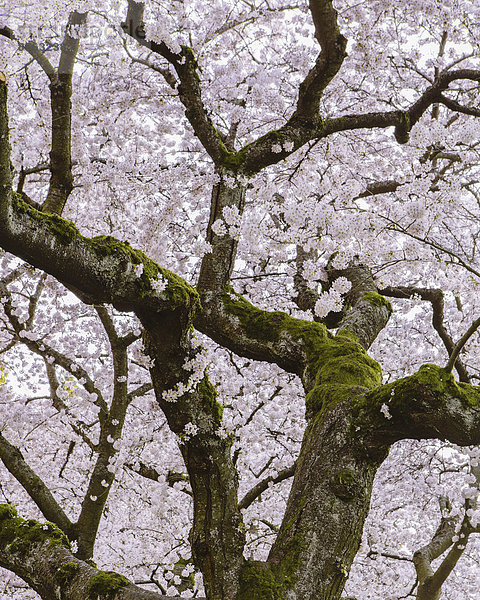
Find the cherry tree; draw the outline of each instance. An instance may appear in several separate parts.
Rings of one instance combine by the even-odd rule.
[[[8,0],[0,10],[0,460],[0,563],[5,597],[50,599],[204,597],[210,600],[372,598],[471,599],[478,582],[480,416],[478,260],[480,193],[478,183],[480,8],[474,0],[351,3],[343,0],[173,2]]]

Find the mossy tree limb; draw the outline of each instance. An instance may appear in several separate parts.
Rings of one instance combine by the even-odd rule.
[[[128,311],[151,310],[158,311],[182,307],[188,310],[198,304],[198,295],[184,280],[159,266],[140,251],[132,248],[127,242],[122,242],[110,236],[84,237],[71,222],[56,215],[45,214],[34,209],[8,188],[2,188],[0,200],[0,212],[4,217],[0,222],[0,236],[2,248],[35,266],[52,275],[73,291],[84,301],[91,304],[111,303],[119,309]],[[152,288],[151,280],[161,279],[166,285],[164,291],[158,293]],[[134,268],[143,265],[143,274],[137,275]]]
[[[298,598],[339,598],[360,542],[364,522],[367,515],[374,476],[381,461],[372,461],[351,434],[352,411],[359,399],[381,383],[381,370],[377,363],[371,359],[351,333],[334,336],[328,332],[323,341],[318,340],[310,351],[308,364],[302,378],[306,393],[306,413],[308,424],[304,436],[286,509],[279,532],[268,558],[268,564],[288,575],[285,580],[282,593],[291,592]]]
[[[392,307],[389,301],[380,294],[371,271],[367,266],[356,261],[352,261],[347,267],[340,270],[327,268],[329,287],[338,277],[344,277],[351,283],[351,288],[345,296],[342,310],[337,313],[330,313],[323,321],[330,328],[336,328],[338,332],[353,334],[362,346],[368,350],[380,332],[387,324],[392,312]]]
[[[365,449],[371,456],[382,455],[391,444],[401,439],[439,439],[448,440],[459,445],[475,445],[480,443],[480,387],[454,381],[454,377],[444,369],[431,363],[421,367],[417,373],[366,393],[356,405],[352,425],[356,429]]]
[[[145,590],[131,583],[120,574],[98,570],[87,563],[76,558],[71,552],[68,541],[62,532],[50,523],[41,523],[33,519],[26,520],[19,516],[13,506],[2,504],[0,508],[0,566],[9,569],[24,579],[43,599],[55,600],[167,600],[166,596]]]

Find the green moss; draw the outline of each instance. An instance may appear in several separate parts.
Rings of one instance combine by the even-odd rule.
[[[0,547],[4,547],[9,546],[9,551],[14,553],[25,554],[33,543],[42,543],[48,541],[50,546],[60,545],[70,549],[70,544],[65,534],[55,525],[49,522],[41,523],[33,519],[26,520],[18,516],[15,508],[8,504],[0,505]]]
[[[382,295],[375,292],[369,291],[364,294],[362,298],[363,300],[367,301],[371,304],[376,307],[380,307],[385,306],[391,314],[393,310],[391,303]]]
[[[215,386],[213,386],[209,380],[207,373],[205,373],[203,379],[199,382],[197,386],[197,390],[202,397],[203,402],[205,403],[210,413],[214,416],[215,420],[219,423],[222,421],[223,413],[223,407],[217,400],[217,392]]]
[[[161,267],[156,263],[145,255],[142,251],[131,247],[128,242],[123,242],[111,236],[101,235],[91,239],[87,238],[82,238],[95,252],[98,256],[107,256],[114,255],[117,257],[124,257],[125,261],[130,263],[135,266],[143,264],[143,271],[138,280],[141,290],[142,295],[155,293],[151,285],[151,280],[158,280],[163,279],[167,284],[164,292],[172,303],[172,309],[181,306],[200,305],[199,297],[197,292],[179,276],[166,269]]]
[[[364,394],[366,387],[355,385],[351,385],[339,383],[335,384],[326,384],[315,386],[305,397],[307,416],[312,416],[323,417],[326,411],[330,409],[343,400],[348,397],[350,398],[356,395]]]
[[[352,470],[348,469],[341,469],[335,473],[334,478],[335,482],[339,484],[347,485],[351,485],[354,481],[354,474]]]
[[[15,518],[17,515],[17,511],[15,507],[9,504],[1,504],[0,507],[0,522],[6,520]]]
[[[385,418],[380,410],[383,404],[388,404],[389,411],[394,419],[397,415],[410,414],[414,405],[437,408],[450,397],[455,397],[467,407],[480,407],[480,387],[456,382],[453,375],[443,368],[433,364],[425,364],[415,374],[398,380],[390,384],[384,385],[370,392],[362,398],[356,406],[357,426],[361,425],[364,415],[371,421],[372,418],[382,424]]]
[[[59,567],[55,573],[55,580],[63,587],[69,585],[79,571],[79,565],[74,562],[68,562]]]
[[[281,597],[279,595],[281,587],[280,583],[275,576],[269,563],[262,563],[254,561],[247,561],[241,574],[239,600],[276,600]]]
[[[102,235],[91,238],[83,237],[73,223],[57,215],[45,213],[37,210],[24,201],[19,194],[13,193],[13,204],[17,213],[27,213],[39,223],[46,223],[58,242],[66,246],[77,239],[91,248],[97,256],[102,257],[115,256],[116,260],[124,261],[126,269],[128,264],[135,266],[143,264],[143,274],[137,278],[140,296],[152,295],[156,293],[151,284],[151,280],[163,279],[168,284],[163,292],[171,303],[172,308],[200,306],[198,293],[180,277],[168,270],[160,267],[157,263],[150,259],[140,250],[132,248],[128,242],[123,242],[111,236]]]
[[[251,304],[244,298],[229,288],[223,295],[224,305],[229,314],[237,317],[247,335],[267,343],[274,347],[282,342],[284,338],[292,338],[301,342],[305,352],[307,370],[303,380],[312,382],[311,389],[306,396],[307,417],[312,417],[325,411],[349,395],[377,387],[381,384],[382,375],[380,365],[369,356],[351,332],[343,331],[336,336],[332,335],[323,324],[296,319],[280,311],[270,312],[260,310]]]
[[[165,292],[173,308],[180,307],[195,307],[200,308],[200,299],[196,290],[183,279],[165,268],[159,267],[159,273],[168,284]]]
[[[67,245],[77,238],[82,237],[76,226],[70,221],[59,216],[60,215],[46,213],[39,211],[23,200],[22,196],[14,191],[13,196],[13,205],[17,213],[26,213],[33,217],[36,221],[48,224],[49,228],[54,234],[57,240],[63,245]]]
[[[118,590],[126,586],[130,583],[127,578],[117,573],[110,571],[100,571],[90,579],[88,583],[89,600],[97,600],[100,596],[104,596],[107,598],[113,598]]]
[[[166,476],[166,480],[169,485],[169,486],[173,486],[175,483],[184,482],[188,482],[189,480],[189,476],[184,474],[170,470],[169,469]]]
[[[223,301],[225,309],[232,315],[238,318],[245,332],[249,336],[265,342],[278,343],[285,334],[302,341],[305,345],[305,350],[309,353],[315,354],[317,347],[333,338],[325,326],[319,323],[309,322],[291,317],[286,313],[279,311],[270,312],[261,310],[255,307],[243,297],[235,292],[232,288],[228,287],[223,293]]]
[[[335,495],[345,501],[351,500],[357,495],[357,485],[354,472],[350,469],[341,469],[335,473],[330,482],[330,487]]]
[[[222,164],[226,169],[230,169],[236,171],[240,169],[244,163],[246,159],[246,153],[245,149],[241,149],[240,151],[236,152],[231,152],[226,149],[224,156],[222,160]]]
[[[314,364],[317,385],[332,384],[337,384],[353,386],[361,386],[365,388],[373,388],[381,384],[381,369],[378,363],[372,359],[358,343],[344,337],[334,338],[331,343],[323,345],[318,358]]]
[[[297,570],[298,570],[300,555],[300,545],[294,549],[279,565],[256,561],[246,561],[242,569],[240,580],[240,587],[238,600],[287,600],[289,596],[288,592],[292,589],[298,576]],[[296,543],[296,537],[292,540]]]

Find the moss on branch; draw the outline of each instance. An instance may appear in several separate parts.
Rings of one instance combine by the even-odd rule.
[[[390,444],[397,439],[431,437],[450,440],[456,443],[474,443],[472,435],[479,420],[480,404],[480,387],[456,382],[452,374],[443,368],[433,364],[425,364],[414,374],[378,388],[362,396],[355,406],[353,424],[356,430],[361,429],[371,437],[378,438],[374,445]]]
[[[305,370],[303,378],[309,389],[306,399],[307,409],[307,416],[317,415],[352,393],[356,395],[380,385],[382,376],[380,365],[369,356],[351,332],[342,332],[335,336],[321,323],[311,322],[294,318],[283,312],[277,311],[273,312],[263,311],[255,307],[239,294],[230,289],[224,293],[223,300],[224,306],[228,313],[238,319],[245,334],[249,337],[274,346],[292,340],[299,341],[305,356]],[[375,296],[370,301],[380,302]]]
[[[197,385],[197,391],[200,395],[208,413],[212,415],[216,423],[221,424],[223,415],[223,407],[217,400],[217,392],[215,386],[211,384],[206,371],[203,378]]]
[[[13,207],[17,214],[26,214],[40,225],[46,226],[55,239],[57,244],[61,246],[68,246],[77,241],[93,253],[100,260],[111,257],[118,261],[122,269],[122,273],[117,273],[113,275],[130,274],[134,279],[141,297],[158,295],[155,286],[158,281],[165,286],[160,293],[166,297],[170,303],[172,309],[183,307],[192,308],[201,306],[198,293],[180,277],[168,270],[161,267],[145,255],[142,251],[131,247],[128,241],[121,241],[111,236],[102,235],[91,238],[84,237],[72,222],[57,215],[41,212],[23,200],[21,194],[13,193]],[[138,276],[134,270],[138,268]]]
[[[279,566],[270,563],[257,561],[246,561],[242,569],[240,580],[240,588],[238,600],[286,600],[289,596],[287,591],[292,589],[299,575],[298,570],[300,562],[300,555],[303,544],[300,540],[300,536],[296,535],[292,540],[292,546],[288,554]]]
[[[100,597],[110,598],[114,598],[116,592],[130,583],[127,578],[117,573],[110,571],[99,571],[98,573],[91,577],[88,583],[89,600],[96,600]]]
[[[18,515],[16,509],[7,503],[0,506],[0,548],[8,548],[9,552],[22,555],[27,553],[33,543],[44,543],[48,541],[50,547],[58,545],[70,549],[70,544],[66,536],[57,526],[50,522],[42,523],[34,519],[24,519]]]
[[[372,291],[368,291],[363,295],[362,299],[368,302],[372,305],[378,308],[385,306],[391,314],[393,311],[390,301],[380,294]]]
[[[56,214],[45,213],[38,210],[24,200],[20,194],[13,192],[13,206],[16,213],[21,214],[27,214],[37,222],[47,224],[49,229],[61,245],[68,245],[77,238],[82,237],[78,229],[73,223],[62,217]]]
[[[78,573],[80,569],[79,565],[74,562],[67,562],[57,569],[55,573],[55,579],[61,587],[65,587],[69,585]]]

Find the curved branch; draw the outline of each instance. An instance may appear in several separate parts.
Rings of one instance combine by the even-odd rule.
[[[400,143],[406,143],[411,129],[428,109],[432,105],[439,101],[443,93],[454,80],[461,80],[480,81],[480,70],[470,69],[447,70],[440,74],[435,82],[423,91],[419,98],[408,109],[383,112],[376,112],[335,117],[313,124],[304,122],[294,113],[288,122],[277,130],[268,133],[241,149],[237,154],[243,171],[252,174],[257,173],[267,166],[274,164],[285,158],[308,142],[315,139],[321,139],[338,132],[361,129],[369,129],[394,127],[396,140]],[[282,152],[273,152],[272,147],[277,148],[279,144],[282,148]]]
[[[417,595],[417,600],[429,600],[440,597],[442,586],[463,554],[471,531],[468,524],[468,520],[466,516],[461,525],[457,541],[453,542],[458,521],[458,516],[447,516],[442,517],[440,524],[432,539],[424,546],[414,553],[413,559],[419,584]],[[432,562],[443,554],[451,546],[450,551],[434,572]]]
[[[450,358],[455,347],[455,343],[444,326],[444,295],[442,290],[438,288],[419,288],[415,286],[390,286],[379,291],[385,296],[403,299],[410,298],[414,295],[418,295],[423,300],[430,301],[432,308],[432,325],[439,335]],[[467,383],[471,381],[463,362],[457,356],[454,364],[459,376],[460,381]]]
[[[446,372],[451,372],[459,354],[462,349],[468,341],[471,336],[475,333],[480,325],[480,318],[477,318],[471,325],[465,333],[460,339],[457,343],[453,349],[445,368]]]
[[[447,98],[442,93],[439,97],[439,102],[441,103],[452,111],[477,117],[480,117],[480,109],[476,107],[471,107],[462,105],[454,100]]]
[[[51,64],[46,56],[40,50],[35,42],[29,41],[24,44],[18,42],[14,32],[8,27],[5,26],[0,28],[0,35],[6,38],[19,43],[20,47],[27,51],[38,64],[49,78],[55,74],[55,68]]]
[[[337,20],[338,14],[334,8],[332,0],[310,0],[309,5],[315,29],[315,36],[321,47],[321,51],[315,64],[299,87],[299,96],[296,110],[292,118],[296,120],[305,120],[313,124],[318,123],[321,119],[319,111],[320,107],[320,100],[324,90],[339,71],[346,56],[347,39],[340,33]]]
[[[179,97],[185,108],[185,114],[195,133],[216,165],[221,166],[231,154],[227,149],[221,136],[214,125],[203,103],[199,77],[197,71],[198,65],[192,49],[186,46],[182,46],[181,51],[177,53],[172,51],[164,42],[158,43],[146,40],[145,36],[143,18],[145,6],[143,2],[137,2],[133,0],[129,0],[126,20],[122,25],[124,32],[136,40],[140,45],[165,58],[174,68],[180,81],[178,88]],[[170,77],[167,81],[171,84]]]
[[[244,357],[275,363],[289,372],[302,375],[306,362],[305,337],[311,332],[313,338],[317,333],[315,327],[324,328],[320,325],[292,318],[285,313],[277,311],[273,312],[258,309],[229,287],[207,311],[203,309],[197,313],[194,322],[195,327],[223,346]]]
[[[110,303],[120,310],[138,312],[171,310],[194,306],[198,303],[196,291],[177,276],[153,262],[140,251],[112,237],[100,236],[90,239],[81,235],[72,223],[55,215],[47,215],[32,208],[10,190],[0,190],[0,213],[4,218],[0,220],[0,246],[38,268],[52,275],[88,304]],[[159,279],[165,283],[165,289],[159,293],[151,284]],[[143,275],[136,275],[135,268],[143,264]]]

